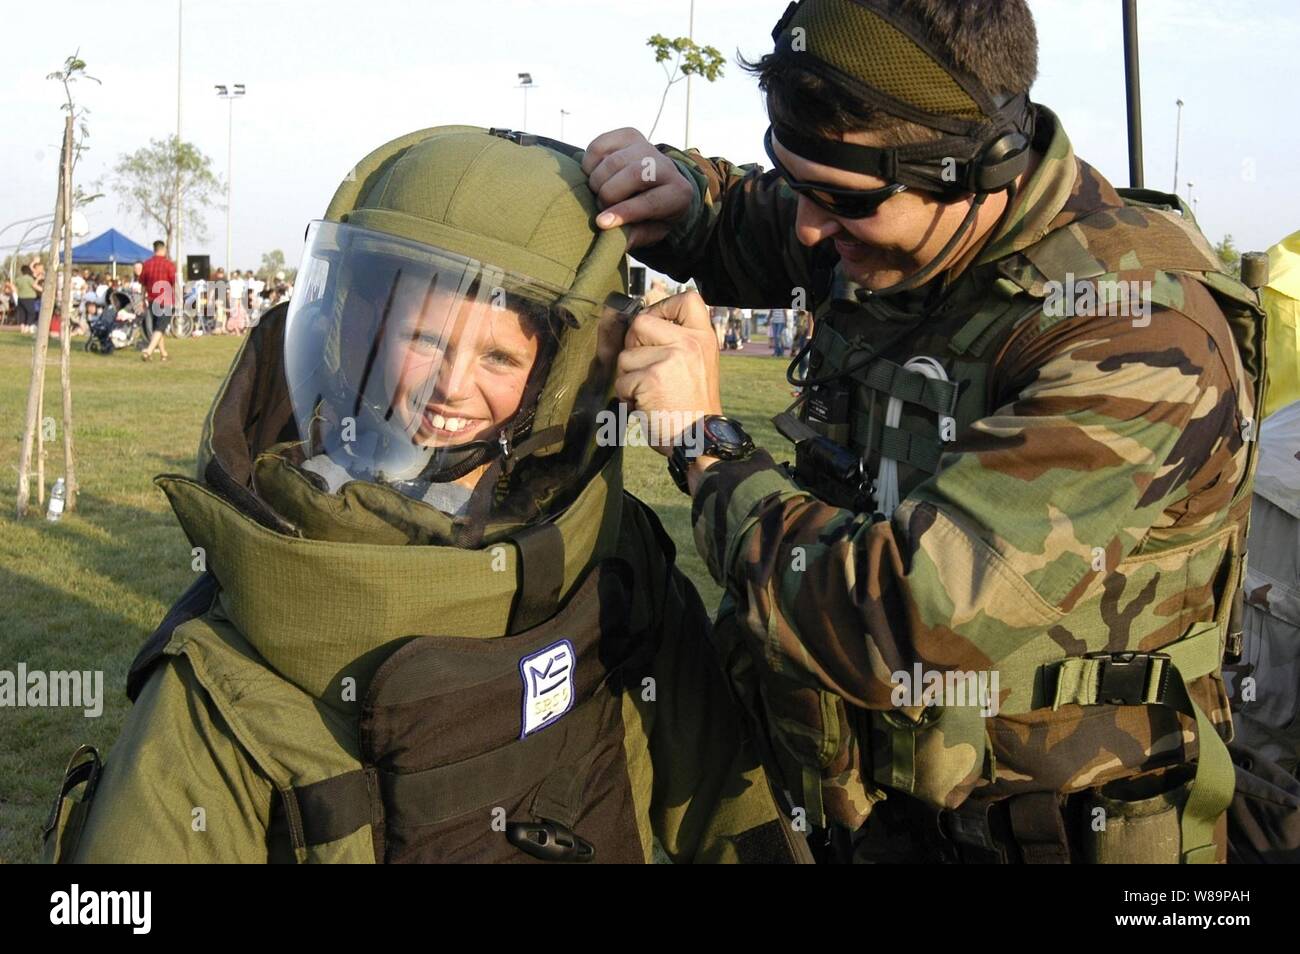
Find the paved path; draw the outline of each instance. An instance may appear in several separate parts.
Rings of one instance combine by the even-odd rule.
[[[725,349],[721,352],[725,355],[752,357],[766,357],[771,358],[775,357],[768,341],[765,337],[751,341],[738,350],[729,350]],[[793,355],[787,350],[781,360],[788,362]]]

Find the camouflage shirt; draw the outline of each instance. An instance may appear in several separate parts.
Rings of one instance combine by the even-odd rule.
[[[1071,677],[1058,670],[1056,701],[1038,666],[1092,652],[1158,649],[1225,615],[1216,593],[1234,560],[1254,395],[1223,312],[1197,273],[1220,268],[1195,226],[1176,225],[1171,257],[1201,264],[1156,272],[1124,249],[1145,223],[1098,172],[1076,158],[1055,116],[1040,107],[1036,146],[1042,161],[973,261],[952,283],[950,300],[967,303],[971,314],[999,281],[1042,293],[1045,263],[1034,256],[1044,239],[1090,216],[1091,229],[1077,240],[1122,279],[1150,282],[1157,291],[1146,323],[1103,309],[1091,317],[1061,320],[1032,305],[1006,347],[990,359],[987,413],[960,423],[935,472],[900,488],[903,500],[890,518],[833,506],[808,493],[766,453],[713,466],[694,495],[694,538],[714,577],[728,589],[722,616],[733,614],[753,664],[796,694],[802,688],[849,702],[838,729],[869,749],[857,710],[891,711],[899,672],[1001,669],[1001,715],[987,720],[987,753],[938,738],[936,752],[958,763],[926,798],[940,805],[959,805],[969,792],[1075,791],[1197,757],[1198,723],[1189,711],[1148,705],[1108,705],[1061,688]],[[796,198],[774,173],[665,149],[698,187],[690,214],[665,240],[638,257],[681,280],[693,276],[706,300],[754,307],[788,302],[794,288],[806,288],[820,328],[828,304],[855,300],[830,247],[805,248],[794,236]],[[1189,694],[1224,735],[1231,729],[1215,656],[1188,673]],[[880,324],[864,305],[840,320],[841,333],[877,334]],[[841,751],[838,761],[823,757],[822,776],[854,774],[853,760],[881,758]],[[921,794],[916,779],[901,784],[896,765],[874,773],[876,783]],[[903,355],[928,332],[922,315],[899,344]]]

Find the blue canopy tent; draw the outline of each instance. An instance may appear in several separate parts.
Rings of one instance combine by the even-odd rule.
[[[72,249],[72,254],[74,265],[78,262],[111,264],[115,278],[117,263],[132,264],[148,260],[153,254],[151,249],[138,244],[114,229],[110,229]]]

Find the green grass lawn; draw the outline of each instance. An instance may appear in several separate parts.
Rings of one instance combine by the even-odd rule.
[[[171,361],[143,364],[133,350],[105,358],[84,353],[74,339],[73,371],[78,475],[81,487],[77,512],[52,525],[34,510],[21,524],[13,519],[17,469],[32,346],[30,337],[0,333],[0,413],[4,465],[0,483],[0,669],[14,672],[21,661],[30,670],[103,670],[104,711],[100,718],[86,718],[80,709],[0,708],[0,862],[30,862],[39,856],[39,831],[68,757],[83,741],[108,752],[129,708],[124,689],[126,671],[135,653],[175,599],[193,581],[188,544],[151,477],[164,472],[192,473],[202,420],[240,342],[228,337],[203,338],[170,344]],[[669,480],[663,458],[647,448],[630,448],[627,460],[627,487],[657,510],[677,543],[679,564],[698,584],[708,606],[716,606],[720,594],[695,551],[689,525],[689,502]],[[759,445],[783,447],[768,420],[790,401],[781,360],[723,356],[724,403],[728,412],[742,419]],[[46,398],[46,414],[60,417],[57,341],[52,343]],[[47,447],[46,479],[50,486],[62,470],[62,440]]]

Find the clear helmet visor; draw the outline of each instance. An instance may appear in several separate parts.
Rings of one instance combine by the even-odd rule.
[[[498,442],[518,431],[548,373],[556,351],[558,328],[551,311],[562,290],[420,243],[343,224],[313,222],[286,322],[284,366],[296,420],[308,460],[326,459],[353,479],[385,483],[418,497],[421,482],[454,479],[492,453]]]

